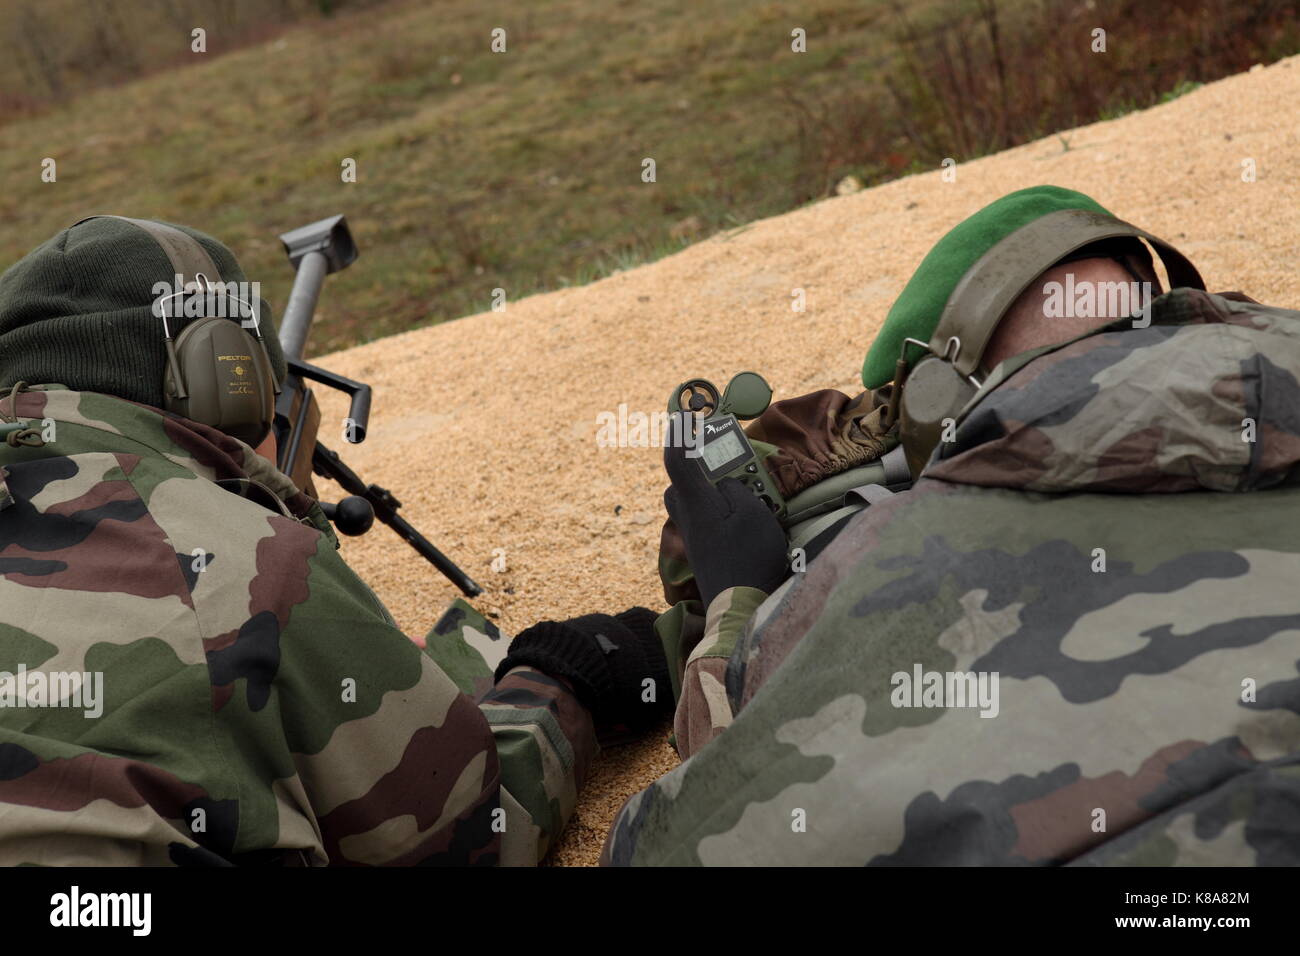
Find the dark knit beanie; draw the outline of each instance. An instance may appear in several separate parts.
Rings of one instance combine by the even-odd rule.
[[[0,276],[0,387],[7,388],[20,381],[36,384],[62,384],[74,390],[101,392],[160,408],[164,405],[163,386],[166,357],[161,319],[152,313],[155,283],[173,283],[174,270],[166,253],[145,230],[119,219],[95,217],[64,230],[25,256]],[[188,227],[168,223],[192,236],[203,246],[227,283],[248,281],[228,248],[210,236]],[[277,381],[283,381],[286,367],[268,304],[259,299],[261,329]],[[195,319],[182,316],[168,321],[173,336]]]

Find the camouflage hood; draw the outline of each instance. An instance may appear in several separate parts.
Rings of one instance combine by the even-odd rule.
[[[1300,313],[1181,288],[1153,302],[1151,326],[1135,330],[1126,318],[1112,331],[1089,335],[1038,356],[1000,381],[989,381],[983,396],[960,421],[954,442],[941,446],[925,472],[928,477],[974,485],[1059,493],[1083,491],[1137,493],[1203,490],[1239,492],[1270,487],[1287,480],[1300,459]]]

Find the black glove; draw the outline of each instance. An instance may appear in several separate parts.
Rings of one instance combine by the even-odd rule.
[[[777,517],[741,481],[726,477],[715,486],[707,479],[697,458],[688,458],[683,442],[673,441],[665,449],[665,467],[672,484],[663,497],[668,513],[681,532],[690,566],[706,608],[719,593],[733,586],[749,586],[771,593],[788,574],[787,539]],[[669,434],[681,434],[680,424],[675,423]]]
[[[591,614],[561,622],[543,621],[521,632],[511,643],[508,654],[494,673],[498,682],[515,666],[528,666],[569,682],[580,702],[589,710],[598,729],[621,725],[636,733],[649,728],[658,718],[672,710],[673,698],[665,653],[653,626],[657,615],[645,608],[636,607],[615,615]],[[645,678],[654,679],[654,701],[643,701]]]

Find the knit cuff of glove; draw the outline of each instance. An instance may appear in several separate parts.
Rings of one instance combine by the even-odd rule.
[[[615,691],[613,678],[605,654],[595,642],[566,622],[543,621],[521,632],[511,643],[507,657],[499,664],[494,676],[498,682],[513,668],[519,666],[533,667],[552,677],[564,679],[571,684],[578,699],[593,714],[604,707]]]
[[[672,711],[673,699],[668,664],[663,645],[654,627],[657,615],[645,608],[633,608],[613,616],[634,639],[621,645],[618,652],[607,656],[614,678],[614,686],[623,699],[620,716],[636,729],[647,726],[662,713]],[[653,679],[654,701],[644,701],[645,678]]]

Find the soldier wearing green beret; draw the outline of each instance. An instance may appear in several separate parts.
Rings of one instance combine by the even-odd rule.
[[[1266,864],[1300,864],[1300,636],[1300,612],[1290,580],[1300,567],[1300,511],[1300,312],[1263,306],[1239,293],[1208,294],[1194,266],[1164,241],[1117,219],[1084,194],[1045,185],[1009,194],[958,225],[927,255],[889,314],[863,365],[867,396],[846,404],[848,423],[788,405],[778,402],[749,428],[752,437],[786,440],[768,462],[787,498],[812,474],[814,485],[861,448],[906,456],[911,490],[868,494],[869,503],[826,531],[818,554],[791,574],[785,529],[752,494],[708,481],[680,448],[668,448],[667,545],[682,545],[661,567],[669,599],[687,594],[661,621],[678,696],[675,739],[685,763],[628,801],[612,827],[603,856],[611,864]],[[1161,292],[1145,242],[1162,258],[1172,288]]]

